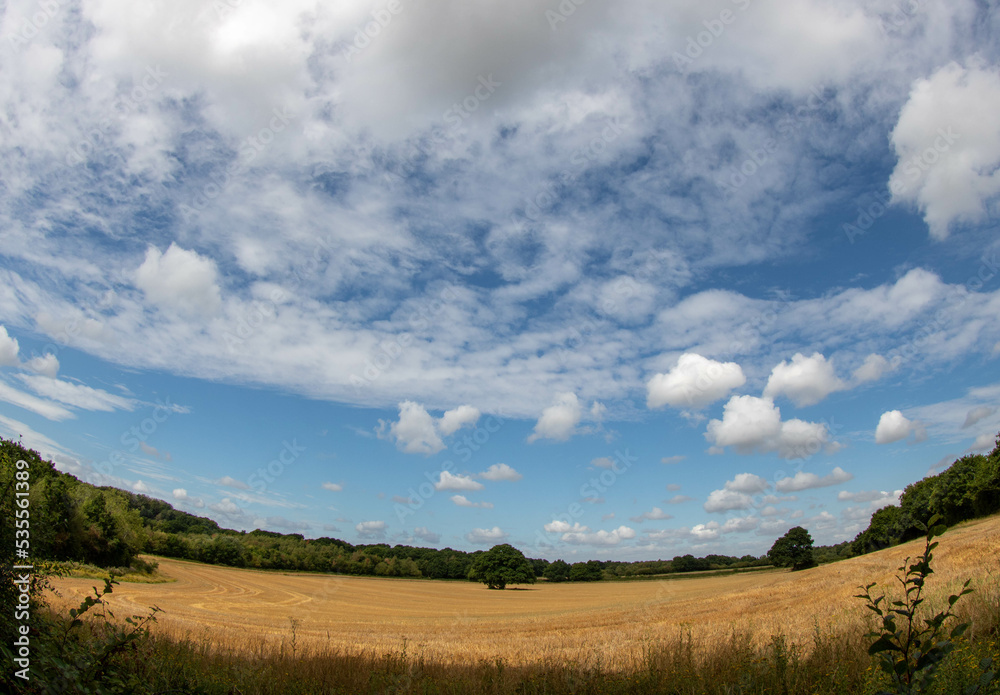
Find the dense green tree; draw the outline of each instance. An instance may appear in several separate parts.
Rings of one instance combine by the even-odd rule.
[[[545,569],[543,575],[546,580],[554,582],[560,582],[569,580],[570,570],[570,564],[560,559],[549,564]]]
[[[777,539],[767,554],[768,558],[775,566],[784,567],[791,567],[793,571],[805,569],[816,565],[813,554],[813,539],[805,528],[797,526],[791,529],[781,538]]]
[[[532,565],[519,550],[508,544],[500,544],[481,554],[474,561],[468,575],[470,580],[483,582],[491,589],[503,589],[509,584],[535,583],[535,577]]]
[[[573,563],[570,569],[569,576],[569,581],[597,581],[601,580],[603,576],[602,569],[602,562],[590,560],[592,561]]]

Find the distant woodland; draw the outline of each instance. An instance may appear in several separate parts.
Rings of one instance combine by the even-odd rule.
[[[384,544],[356,545],[334,538],[305,539],[303,535],[257,530],[246,532],[222,528],[213,520],[179,511],[164,501],[110,487],[97,487],[57,470],[53,464],[17,442],[0,439],[0,487],[6,520],[13,495],[16,460],[30,462],[31,556],[37,560],[77,561],[104,567],[151,569],[138,555],[146,554],[240,567],[362,575],[467,580],[472,563],[481,551],[470,553],[449,548],[439,549]],[[937,514],[949,525],[1000,511],[1000,435],[997,446],[988,455],[971,455],[958,459],[946,470],[907,486],[898,505],[883,508],[874,513],[869,526],[852,541],[814,549],[815,560],[822,563],[882,549],[921,536],[923,523]],[[635,562],[592,561],[572,563],[530,559],[536,575],[552,581],[589,581],[651,577],[672,573],[749,568],[769,565],[767,557],[710,555],[699,558],[687,555],[670,559]],[[12,524],[5,524],[0,536],[13,535]]]

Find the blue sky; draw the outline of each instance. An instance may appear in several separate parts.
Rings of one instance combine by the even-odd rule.
[[[1000,194],[1000,13],[980,3],[780,2],[768,0],[662,3],[394,0],[390,2],[84,2],[16,2],[4,5],[0,61],[0,435],[22,439],[80,478],[149,494],[229,527],[473,550],[506,540],[536,557],[650,559],[690,553],[761,554],[789,527],[803,524],[821,544],[850,539],[906,486],[967,452],[989,450],[1000,427],[1000,241],[996,232]]]

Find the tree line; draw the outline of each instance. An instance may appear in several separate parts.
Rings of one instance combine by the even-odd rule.
[[[138,556],[142,553],[237,567],[322,572],[355,575],[468,579],[476,559],[485,551],[466,552],[449,548],[439,549],[380,543],[356,545],[328,536],[309,540],[299,533],[284,534],[260,529],[248,532],[222,528],[215,521],[178,510],[165,501],[111,487],[97,487],[57,470],[54,465],[18,442],[0,439],[0,490],[13,490],[15,462],[22,459],[30,463],[31,550],[34,558],[85,562],[100,566],[145,568]],[[970,455],[957,460],[945,471],[907,486],[898,506],[886,507],[874,513],[868,528],[851,541],[812,549],[814,561],[821,563],[888,547],[923,535],[922,526],[935,514],[948,524],[1000,511],[1000,436],[997,447],[988,455]],[[528,559],[533,575],[553,582],[637,579],[674,573],[758,567],[774,564],[774,557],[710,555],[698,558],[689,554],[669,559],[632,562],[590,560],[571,563],[561,560]]]

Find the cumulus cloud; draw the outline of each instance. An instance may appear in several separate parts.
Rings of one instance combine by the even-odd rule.
[[[711,491],[703,507],[705,511],[714,513],[738,510],[744,510],[752,508],[753,504],[753,499],[749,494],[723,489]]]
[[[691,528],[689,532],[691,536],[698,540],[703,541],[718,539],[720,532],[720,523],[713,521],[706,524],[698,524]]]
[[[30,358],[23,364],[26,368],[36,373],[53,379],[57,376],[60,366],[59,362],[55,355],[51,353]]]
[[[325,482],[321,484],[322,489],[334,492],[339,492],[343,490],[343,485],[331,482]]]
[[[706,358],[696,353],[683,353],[675,366],[667,373],[654,375],[647,383],[647,407],[654,409],[668,405],[674,408],[697,410],[725,397],[730,391],[745,384],[746,378],[739,364],[731,362],[720,362]]]
[[[763,478],[754,474],[748,473],[742,473],[736,475],[733,480],[727,481],[724,485],[724,489],[739,492],[750,494],[754,494],[762,492],[766,490],[770,487],[769,483]]]
[[[661,458],[661,463],[667,465],[672,465],[677,464],[684,460],[686,457],[682,455],[676,455],[672,456],[666,457]]]
[[[502,531],[497,525],[490,529],[476,528],[466,534],[465,538],[470,544],[477,545],[490,545],[503,542],[507,538],[508,534]]]
[[[780,457],[788,459],[804,458],[824,450],[829,452],[836,449],[837,445],[831,441],[830,434],[825,424],[808,422],[797,419],[782,422],[779,408],[769,399],[746,395],[732,397],[725,406],[722,420],[713,419],[708,424],[705,438],[712,444],[711,453],[720,453],[726,446],[732,446],[741,454],[777,452]]]
[[[457,474],[453,474],[448,471],[440,471],[439,479],[434,485],[435,489],[441,491],[476,491],[484,489],[483,485],[468,476]]]
[[[222,302],[218,281],[218,271],[214,261],[193,251],[183,249],[172,242],[164,254],[153,246],[148,247],[144,261],[134,273],[135,286],[142,290],[152,303],[192,315],[214,315],[220,310]]]
[[[385,521],[378,520],[372,521],[365,521],[358,523],[355,527],[356,533],[360,539],[381,539],[385,538],[387,525]]]
[[[440,452],[445,446],[436,428],[434,419],[421,404],[410,401],[404,401],[399,404],[399,419],[389,424],[388,433],[385,432],[385,421],[380,421],[379,436],[393,440],[399,449],[407,453],[420,453],[429,455]]]
[[[172,491],[173,498],[179,501],[191,503],[195,508],[204,508],[204,501],[200,498],[190,496],[186,489],[182,488],[177,488]]]
[[[850,492],[842,489],[837,496],[838,501],[847,501],[859,503],[885,502],[890,503],[894,503],[902,493],[898,490],[893,493],[878,490]]]
[[[485,471],[479,474],[479,478],[490,481],[495,482],[503,481],[514,482],[521,480],[524,476],[505,463],[498,463],[492,465]]]
[[[746,517],[736,517],[728,519],[720,528],[721,533],[746,533],[755,530],[760,526],[761,522],[759,518],[752,516]]]
[[[813,473],[799,471],[793,476],[779,479],[775,486],[777,491],[785,493],[832,486],[847,482],[854,478],[853,474],[848,473],[839,467],[835,467],[831,473],[821,477]]]
[[[764,397],[773,399],[784,394],[800,407],[813,405],[821,401],[831,393],[846,389],[847,385],[837,377],[833,366],[821,353],[815,353],[809,357],[797,352],[792,358],[791,362],[783,361],[773,368],[763,393]]]
[[[929,76],[915,82],[890,137],[898,160],[889,182],[894,201],[914,203],[923,213],[932,237],[939,240],[947,237],[952,226],[964,222],[975,222],[986,218],[986,204],[1000,194],[1000,179],[994,174],[1000,163],[1000,128],[996,127],[995,115],[1000,107],[1000,75],[994,67],[974,65],[963,67],[952,61]]]
[[[654,506],[651,510],[634,517],[630,517],[630,521],[637,523],[642,523],[647,520],[666,520],[674,518],[674,517],[660,508]]]
[[[456,505],[462,507],[474,508],[493,509],[494,507],[493,503],[487,502],[480,502],[476,503],[469,500],[463,495],[454,495],[449,499]]]
[[[599,457],[591,460],[590,464],[592,467],[606,469],[616,469],[616,464],[615,460],[609,457]]]
[[[571,392],[565,392],[557,395],[555,404],[544,409],[534,428],[533,432],[528,438],[529,444],[539,439],[550,439],[558,441],[566,441],[572,436],[582,417],[582,406],[577,396]]]
[[[689,501],[693,501],[694,498],[681,494],[677,494],[665,502],[668,504],[679,504],[684,503]]]
[[[442,451],[445,447],[442,436],[449,436],[463,427],[475,424],[480,416],[479,410],[471,406],[463,405],[445,412],[440,419],[435,419],[421,404],[411,401],[399,402],[399,416],[397,421],[391,422],[380,420],[376,433],[380,438],[394,441],[399,449],[407,453],[419,453],[429,455]]]
[[[995,446],[996,442],[996,434],[992,433],[983,433],[978,436],[973,443],[967,450],[969,452],[984,452],[992,450]]]
[[[623,525],[610,531],[600,530],[593,532],[585,527],[581,531],[573,530],[563,533],[561,537],[562,541],[570,544],[596,546],[617,546],[624,540],[629,540],[635,538],[636,534],[635,530]]]
[[[445,436],[451,435],[463,427],[474,425],[479,419],[481,414],[479,410],[469,405],[462,405],[452,410],[446,411],[441,418],[438,424],[438,428],[441,434]]]
[[[880,417],[875,433],[876,444],[886,444],[905,439],[913,432],[918,442],[926,437],[926,431],[920,423],[908,419],[899,410],[885,411]]]

